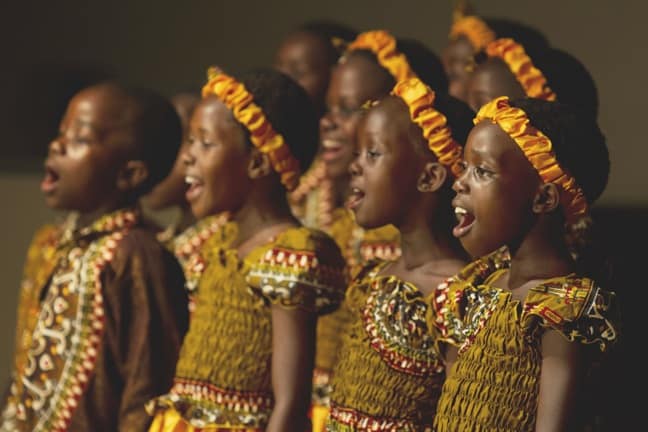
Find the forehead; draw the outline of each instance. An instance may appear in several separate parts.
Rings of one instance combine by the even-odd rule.
[[[470,132],[465,149],[464,155],[467,160],[487,160],[502,166],[527,166],[532,169],[531,165],[522,151],[514,140],[497,125],[488,120],[484,120],[476,125]]]
[[[310,58],[318,58],[326,56],[328,48],[325,43],[321,38],[314,34],[307,32],[300,31],[287,36],[282,42],[279,48],[278,55],[281,56],[299,57]]]
[[[473,48],[471,44],[468,39],[464,36],[460,36],[449,41],[444,53],[450,58],[462,59],[471,58],[473,55]]]
[[[359,56],[350,56],[335,67],[332,77],[330,89],[330,96],[339,97],[345,97],[355,99],[359,99],[363,102],[370,99],[377,100],[385,95],[383,76],[383,72],[380,66],[370,59]]]
[[[200,102],[196,107],[190,122],[191,126],[195,128],[208,129],[212,129],[216,128],[236,125],[237,123],[233,116],[232,112],[215,96],[208,96],[200,101]]]
[[[485,90],[487,89],[499,95],[506,95],[510,97],[523,97],[524,93],[519,83],[506,64],[500,58],[490,58],[478,65],[473,74],[471,80],[472,85]]]
[[[406,136],[410,125],[410,120],[406,104],[398,98],[390,96],[384,99],[377,105],[371,108],[367,113],[364,120],[364,133],[370,135],[381,138],[386,141],[394,141]]]
[[[97,86],[83,90],[75,95],[70,102],[66,114],[66,121],[81,120],[92,125],[95,128],[99,130],[107,130],[126,126],[130,124],[133,119],[137,109],[135,101],[117,89],[110,86]]]

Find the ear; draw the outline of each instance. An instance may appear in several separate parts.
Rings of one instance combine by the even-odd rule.
[[[560,192],[558,186],[553,183],[542,183],[539,187],[533,201],[532,210],[535,214],[549,213],[557,209],[560,203]]]
[[[438,162],[427,162],[417,182],[417,189],[421,192],[434,192],[440,189],[443,185],[447,177],[447,171],[445,167]]]
[[[137,160],[129,160],[126,164],[119,172],[117,178],[117,188],[123,191],[127,191],[135,189],[147,180],[149,176],[149,171],[147,166],[143,161]]]
[[[269,157],[255,148],[250,153],[250,158],[247,170],[248,172],[248,176],[252,179],[256,179],[264,177],[271,174],[273,170]]]

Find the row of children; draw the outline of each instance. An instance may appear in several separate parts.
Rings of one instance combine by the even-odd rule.
[[[614,294],[591,278],[587,249],[588,209],[605,189],[609,168],[608,151],[596,121],[598,103],[595,85],[581,62],[549,45],[540,34],[520,24],[468,15],[457,17],[442,60],[416,40],[396,39],[384,29],[360,33],[331,24],[310,24],[287,36],[277,51],[275,68],[257,69],[236,77],[218,68],[211,68],[200,99],[185,95],[169,102],[154,94],[107,82],[82,90],[70,101],[57,138],[50,144],[42,190],[50,207],[72,212],[64,224],[39,230],[28,253],[20,299],[13,375],[3,408],[0,431],[149,431],[153,432],[246,431],[571,431],[593,422],[583,404],[596,393],[583,391],[592,368],[618,337]],[[139,208],[142,200],[151,208],[180,206],[179,221],[163,230],[148,225]]]

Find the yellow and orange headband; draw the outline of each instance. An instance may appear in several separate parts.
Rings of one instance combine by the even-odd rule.
[[[503,96],[491,101],[482,107],[474,120],[475,125],[485,120],[489,120],[496,124],[508,135],[514,140],[537,172],[544,183],[553,183],[559,186],[561,190],[560,200],[564,211],[567,223],[571,225],[577,222],[587,214],[588,206],[584,193],[573,177],[561,167],[552,148],[552,141],[539,130],[532,126],[528,117],[522,109],[510,106],[509,97]]]
[[[203,98],[214,95],[231,110],[236,120],[249,131],[252,144],[261,152],[267,155],[273,168],[279,175],[282,183],[289,191],[294,189],[298,183],[300,172],[299,162],[293,156],[282,135],[275,131],[259,106],[254,103],[253,97],[246,89],[243,84],[214,67],[208,69],[208,80],[201,90]]]
[[[382,30],[375,30],[362,33],[347,47],[347,52],[358,50],[369,50],[375,55],[380,65],[389,71],[396,82],[403,81],[409,78],[417,77],[412,69],[405,55],[398,51],[396,47],[397,43],[394,37],[386,31]]]
[[[453,175],[457,176],[461,170],[459,165],[462,153],[462,147],[453,137],[445,116],[434,108],[436,93],[417,78],[411,78],[404,81],[398,82],[392,91],[392,95],[399,97],[408,105],[411,120],[420,127],[431,151],[436,155],[440,163],[449,168]]]
[[[475,16],[465,16],[456,20],[453,24],[450,31],[449,36],[450,39],[455,39],[462,36],[466,37],[472,45],[475,52],[479,52],[485,49],[487,45],[494,41],[496,36],[493,30],[481,19]]]
[[[527,96],[550,101],[556,101],[556,95],[548,85],[546,77],[539,69],[535,67],[531,59],[524,50],[523,46],[517,43],[513,39],[507,38],[502,38],[489,43],[485,50],[488,56],[499,58],[506,64],[523,88]]]

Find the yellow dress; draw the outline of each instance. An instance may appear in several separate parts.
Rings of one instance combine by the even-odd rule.
[[[429,303],[417,287],[392,276],[378,276],[380,270],[384,263],[367,266],[350,287],[343,306],[349,317],[332,380],[331,411],[326,426],[328,431],[400,431],[423,432],[431,428],[435,408],[445,374],[444,367],[426,320]]]
[[[389,261],[397,259],[400,255],[400,235],[397,229],[390,225],[372,230],[364,230],[356,224],[352,214],[349,210],[342,208],[337,208],[332,213],[333,218],[330,226],[326,228],[326,232],[330,234],[340,248],[345,259],[348,281],[368,262],[375,259],[380,259]],[[313,432],[322,432],[329,412],[332,370],[335,365],[345,327],[349,317],[343,307],[338,310],[319,319],[317,329],[317,343],[313,389],[313,399],[312,414]]]
[[[346,262],[346,273],[349,281],[367,262],[377,259],[390,261],[400,257],[400,235],[397,229],[390,225],[371,230],[364,230],[356,224],[351,212],[343,207],[333,208],[333,186],[326,176],[325,165],[322,161],[317,160],[303,176],[297,189],[289,194],[289,201],[294,214],[304,225],[324,231],[333,238],[341,250]],[[341,308],[336,311],[321,317],[318,321],[315,369],[314,374],[311,418],[314,432],[323,432],[329,409],[331,387],[330,383],[332,370],[335,364],[341,340],[348,317]]]
[[[531,289],[523,302],[512,299],[511,292],[489,285],[509,264],[499,251],[469,265],[446,285],[440,286],[433,298],[430,319],[438,332],[438,339],[459,347],[459,355],[443,387],[434,423],[435,431],[533,431],[535,426],[541,361],[540,342],[543,332],[549,329],[558,331],[569,341],[587,344],[597,344],[602,352],[617,340],[616,324],[612,318],[616,313],[614,293],[603,291],[592,280],[571,275],[549,279]]]
[[[243,259],[239,259],[237,250],[231,246],[237,235],[235,223],[226,223],[218,235],[212,236],[206,245],[206,267],[200,280],[196,305],[189,332],[185,338],[176,370],[174,384],[169,393],[151,401],[146,408],[155,416],[150,431],[162,432],[237,430],[260,431],[264,429],[272,412],[273,402],[271,379],[272,337],[271,304],[278,304],[287,307],[301,307],[324,313],[336,308],[342,300],[344,291],[343,260],[334,242],[322,232],[306,228],[289,228],[267,244],[256,248]]]
[[[189,310],[191,314],[195,309],[195,299],[200,279],[206,267],[205,257],[207,252],[206,247],[213,236],[222,235],[222,228],[228,219],[228,215],[224,212],[223,214],[208,216],[198,221],[177,235],[169,238],[164,242],[158,235],[158,239],[164,243],[175,255],[182,267],[185,277],[185,287],[187,291],[189,302]]]

